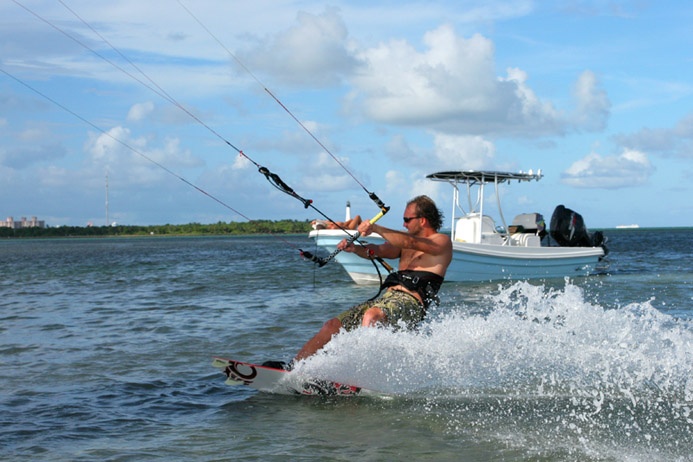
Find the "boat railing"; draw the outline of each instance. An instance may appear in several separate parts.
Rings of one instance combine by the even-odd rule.
[[[501,205],[501,195],[500,184],[515,181],[522,182],[536,181],[542,178],[541,169],[537,173],[529,172],[518,172],[478,171],[469,170],[465,171],[451,171],[434,173],[426,176],[435,181],[447,182],[453,189],[451,238],[457,242],[480,243],[503,245],[516,245],[536,241],[532,239],[524,238],[510,239],[510,233],[498,231],[492,219],[485,214],[485,188],[486,184],[493,185],[498,213],[501,221],[500,227],[503,231],[508,229]],[[467,210],[462,206],[459,184],[466,185]],[[457,218],[457,211],[463,212],[461,218]]]

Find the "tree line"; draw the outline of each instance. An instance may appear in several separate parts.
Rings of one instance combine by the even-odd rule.
[[[246,222],[220,222],[212,224],[202,224],[198,223],[154,225],[148,226],[127,225],[105,226],[66,226],[39,228],[22,228],[18,229],[6,228],[0,228],[0,238],[58,237],[82,237],[160,235],[238,235],[261,234],[300,234],[309,232],[311,228],[310,221],[284,220],[254,220]]]

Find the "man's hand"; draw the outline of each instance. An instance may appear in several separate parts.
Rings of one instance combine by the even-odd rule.
[[[342,251],[347,251],[345,252],[353,253],[355,250],[355,246],[353,242],[350,242],[346,239],[344,239],[338,243],[337,248]]]
[[[370,221],[366,220],[360,223],[358,227],[358,230],[361,235],[365,237],[373,233],[373,228],[374,226]]]

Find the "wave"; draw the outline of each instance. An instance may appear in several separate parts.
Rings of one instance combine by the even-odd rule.
[[[690,320],[677,319],[655,309],[649,301],[609,309],[587,301],[582,289],[568,282],[559,289],[519,282],[486,297],[484,302],[463,303],[429,321],[417,333],[386,329],[361,329],[336,336],[321,353],[298,365],[300,373],[356,385],[418,403],[422,417],[442,421],[453,432],[479,432],[488,438],[512,438],[522,448],[534,447],[537,453],[562,447],[566,454],[607,454],[610,446],[619,459],[629,454],[637,459],[653,453],[682,461],[693,443],[693,327]]]

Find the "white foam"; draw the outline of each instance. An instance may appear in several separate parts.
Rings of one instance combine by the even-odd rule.
[[[418,332],[365,328],[339,334],[319,354],[298,365],[297,372],[359,386],[404,398],[403,402],[415,407],[419,417],[445,426],[451,433],[469,436],[475,440],[499,441],[540,458],[546,454],[564,454],[569,460],[613,456],[614,460],[684,460],[693,440],[693,327],[690,320],[678,320],[655,309],[651,300],[611,309],[589,302],[580,288],[568,282],[560,290],[521,282],[497,291],[485,299],[447,308],[444,313],[427,322]]]
[[[607,309],[587,302],[581,288],[569,283],[560,291],[520,281],[488,297],[490,309],[485,313],[474,313],[466,306],[450,307],[446,313],[427,323],[417,332],[364,328],[336,336],[322,352],[300,366],[305,373],[396,394],[427,393],[437,391],[467,395],[593,396],[595,390],[610,397],[636,397],[653,393],[663,394],[680,402],[690,402],[693,397],[693,330],[690,322],[673,318],[654,309],[649,300],[617,309]]]

